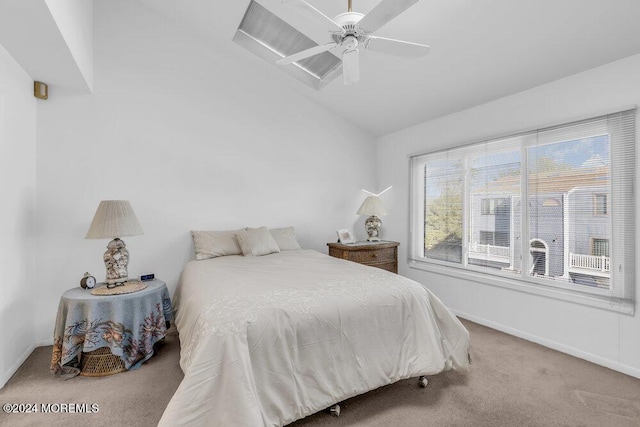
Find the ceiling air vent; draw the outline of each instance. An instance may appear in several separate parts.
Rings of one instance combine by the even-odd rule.
[[[251,1],[236,33],[233,40],[253,53],[306,84],[316,89],[320,89],[341,74],[341,60],[329,52],[325,52],[296,62],[294,67],[279,67],[274,63],[283,57],[291,55],[306,49],[314,47],[318,44],[256,2]]]

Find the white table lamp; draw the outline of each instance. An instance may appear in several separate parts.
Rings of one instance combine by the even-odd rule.
[[[85,238],[90,239],[100,239],[111,238],[103,258],[106,268],[106,278],[105,282],[108,284],[120,284],[128,281],[128,274],[127,270],[129,255],[125,244],[119,237],[129,236],[142,235],[143,231],[129,202],[124,200],[107,200],[100,202],[89,229]]]

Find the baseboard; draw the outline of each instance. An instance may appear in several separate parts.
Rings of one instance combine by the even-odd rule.
[[[451,309],[453,313],[462,318],[500,331],[544,346],[588,361],[593,363],[625,374],[633,377],[640,378],[640,369],[620,363],[616,361],[598,356],[555,341],[550,340],[509,327],[499,323],[456,310]]]
[[[19,358],[14,364],[15,365],[11,366],[7,372],[3,373],[2,377],[0,377],[0,389],[4,387],[4,386],[10,379],[36,348],[36,344],[31,344],[26,350]]]
[[[49,338],[47,339],[40,340],[35,342],[37,343],[34,344],[36,348],[39,347],[48,346],[52,346],[53,344],[53,338]]]

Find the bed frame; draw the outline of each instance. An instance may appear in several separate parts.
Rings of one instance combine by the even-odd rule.
[[[340,410],[341,412],[340,404],[335,404],[326,409],[328,410],[331,415],[336,417],[340,416]],[[428,384],[428,379],[424,376],[420,376],[418,380],[418,385],[422,388],[426,388]]]

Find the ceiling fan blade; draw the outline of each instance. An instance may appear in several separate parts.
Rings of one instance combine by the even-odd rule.
[[[331,33],[343,33],[344,29],[338,24],[330,18],[304,0],[281,0],[283,5],[294,6],[298,9],[300,14],[310,20],[316,23],[316,25],[321,26]]]
[[[369,36],[368,40],[365,43],[365,47],[369,50],[386,54],[409,58],[419,58],[428,54],[430,47],[427,45],[374,36]]]
[[[420,0],[382,0],[379,4],[360,20],[358,24],[360,30],[364,31],[365,33],[370,34],[380,28],[414,4]]]
[[[319,45],[302,51],[289,56],[283,58],[275,62],[279,65],[285,65],[307,58],[330,50],[337,46],[337,43],[336,42],[323,45]]]
[[[346,85],[357,83],[359,80],[359,51],[356,49],[352,50],[347,50],[343,52],[342,60],[343,62],[343,83]]]

